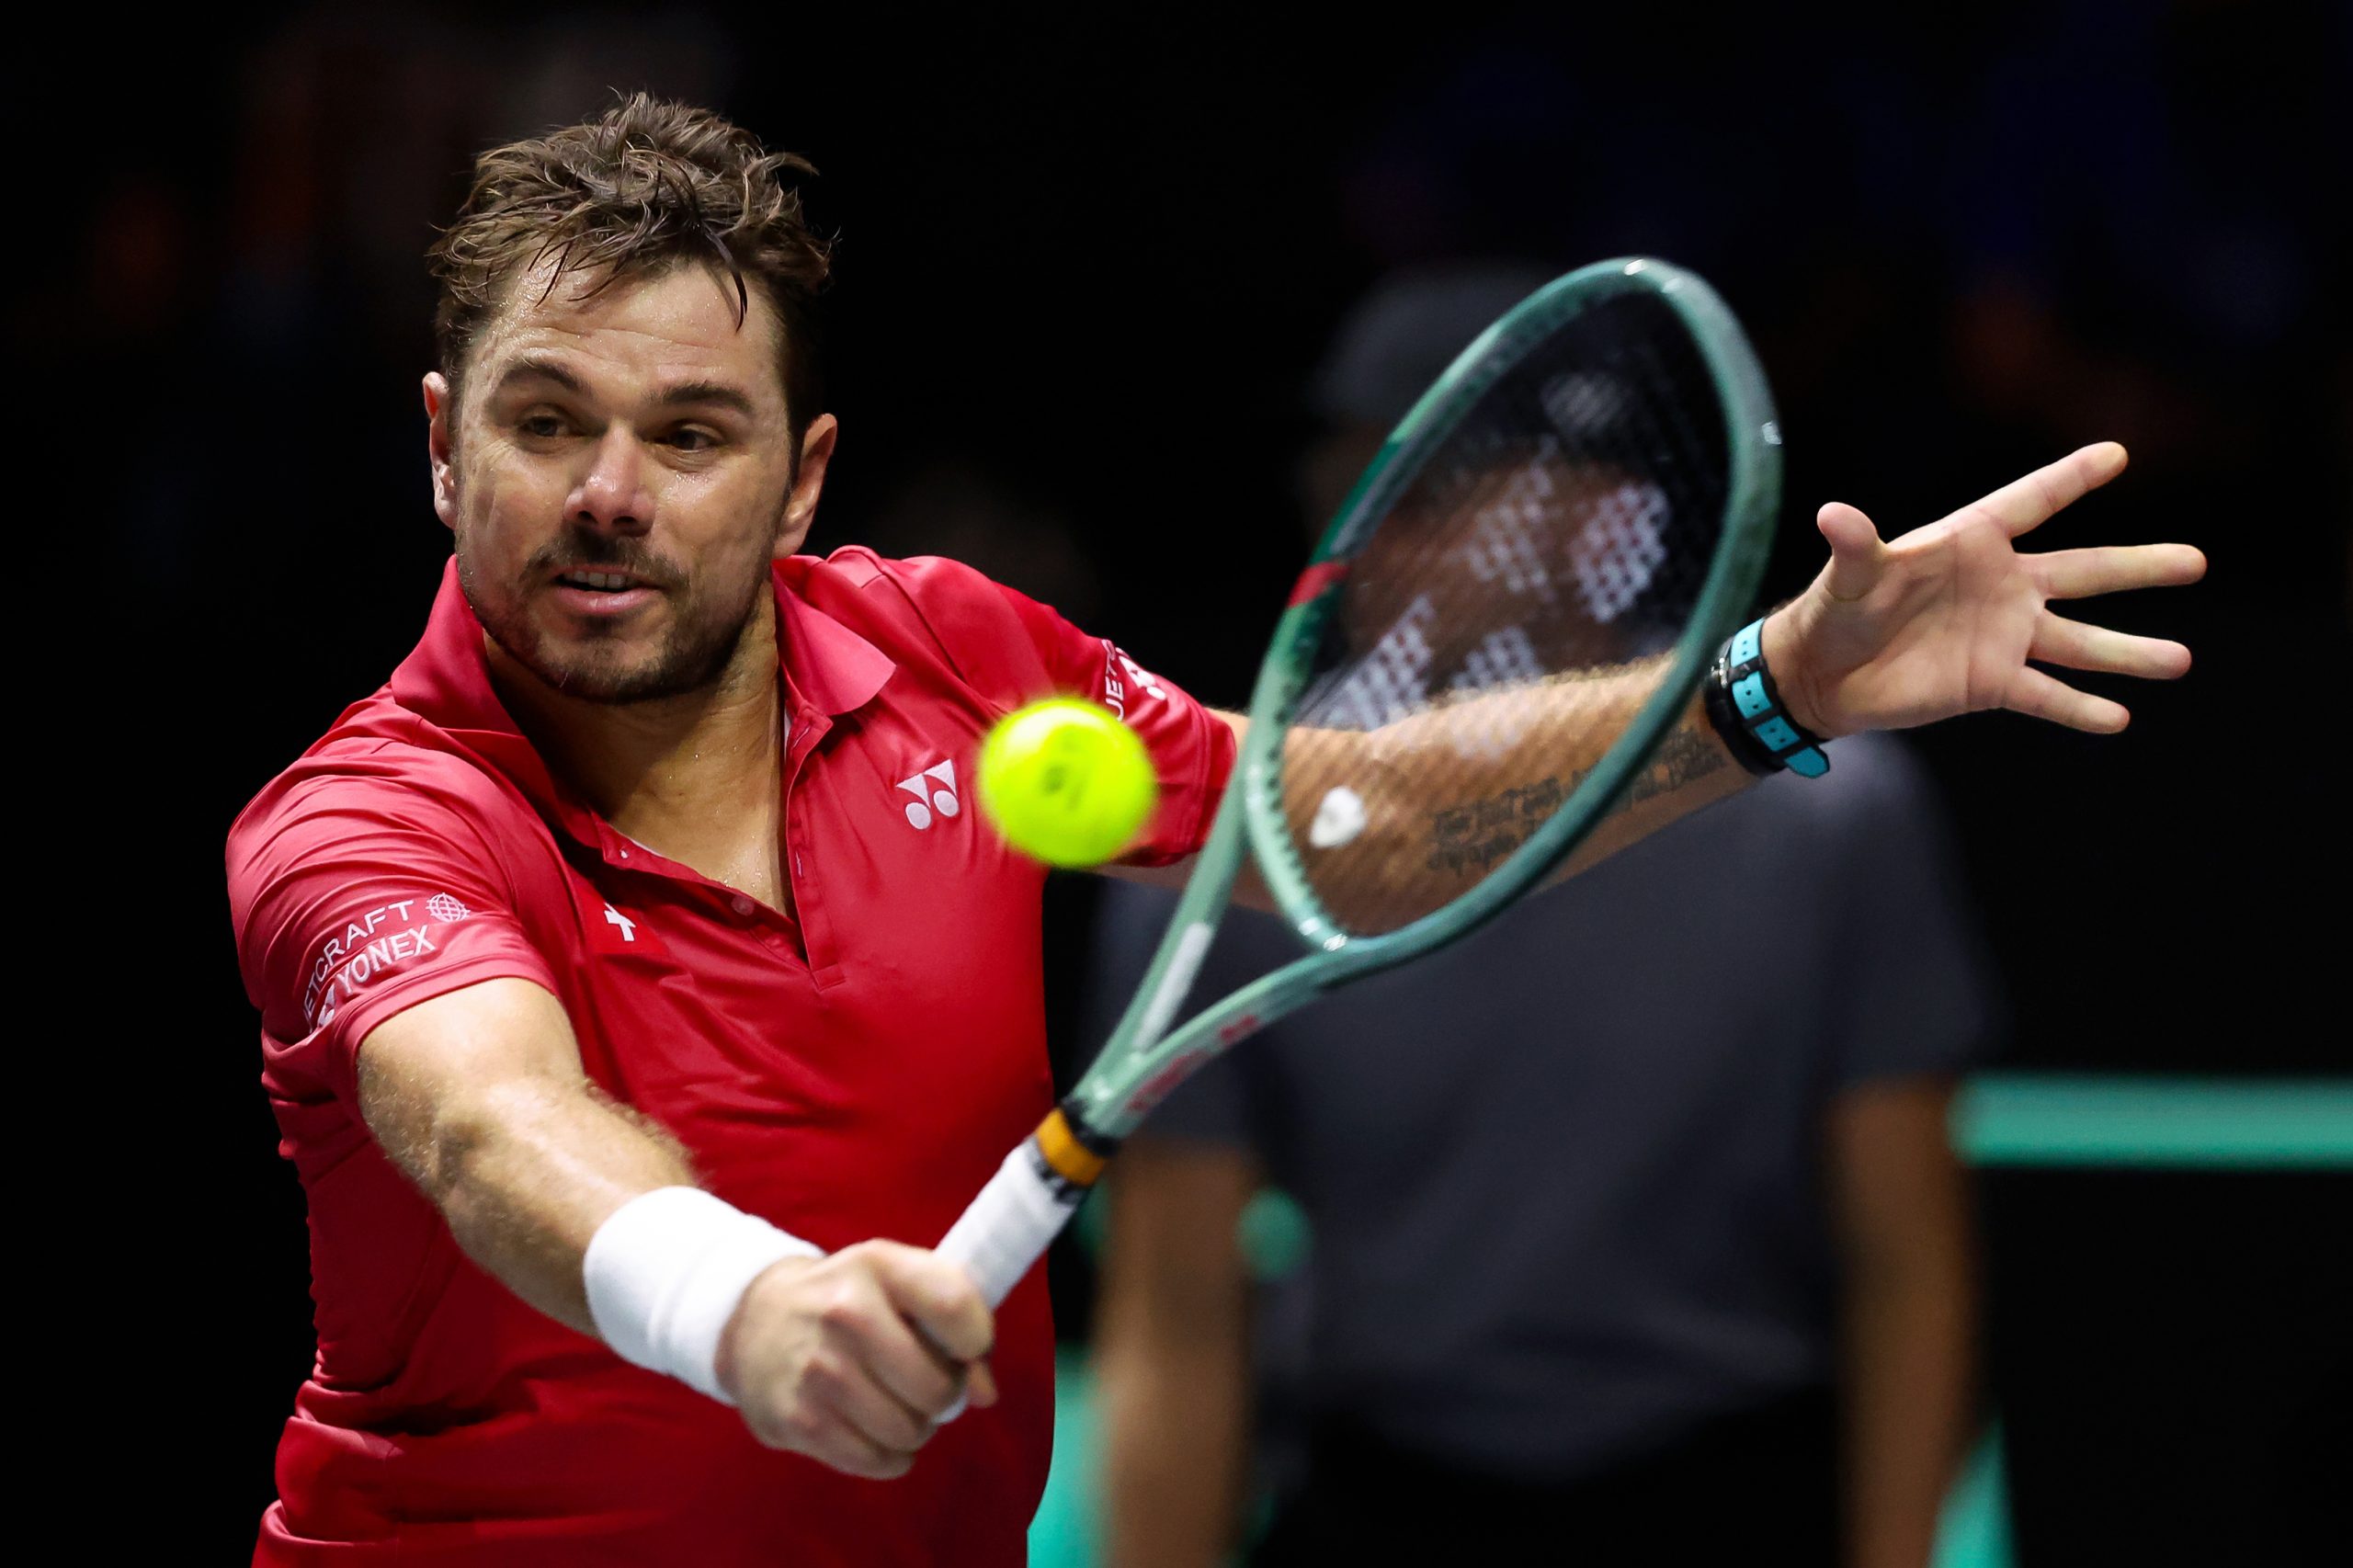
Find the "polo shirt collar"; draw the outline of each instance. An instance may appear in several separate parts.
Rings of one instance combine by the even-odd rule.
[[[792,580],[816,562],[808,557],[777,563],[774,574],[779,628],[779,663],[788,688],[818,711],[835,717],[856,710],[879,694],[897,667],[889,656],[856,632],[810,604],[793,588]]]
[[[601,838],[596,815],[556,781],[496,695],[488,673],[482,626],[464,597],[454,556],[448,562],[423,638],[392,676],[389,687],[398,705],[443,731],[516,782],[582,839],[594,844]],[[788,703],[796,715],[808,711],[835,716],[852,711],[875,698],[895,671],[894,661],[858,634],[808,603],[790,585],[784,562],[772,572],[779,615],[779,670]]]

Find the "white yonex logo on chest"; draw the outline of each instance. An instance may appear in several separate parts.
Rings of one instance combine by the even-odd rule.
[[[619,928],[623,941],[634,943],[635,939],[635,922],[621,914],[608,902],[604,908],[604,918],[607,923]]]
[[[914,801],[904,806],[906,819],[916,830],[926,830],[933,824],[935,812],[941,817],[954,818],[960,812],[952,762],[943,761],[898,782],[897,789],[915,796]]]

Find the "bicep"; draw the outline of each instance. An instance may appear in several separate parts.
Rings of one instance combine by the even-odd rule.
[[[393,1014],[367,1032],[357,1048],[360,1111],[377,1142],[413,1176],[424,1180],[434,1152],[452,1124],[514,1096],[587,1095],[588,1085],[575,1037],[561,1003],[544,987],[521,978],[495,978],[446,992]]]
[[[504,803],[472,798],[471,781],[442,778],[392,779],[336,776],[305,781],[240,821],[230,840],[227,869],[241,966],[268,1040],[274,1072],[298,1098],[324,1091],[357,1108],[357,1045],[392,1019],[432,999],[504,977],[553,989],[554,974],[517,913],[524,903],[507,848],[529,831],[497,815]]]

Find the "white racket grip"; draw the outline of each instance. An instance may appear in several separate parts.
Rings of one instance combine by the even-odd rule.
[[[965,1268],[993,1312],[1044,1253],[1074,1211],[1085,1191],[1074,1189],[1067,1199],[1043,1172],[1042,1161],[1026,1139],[1012,1151],[935,1250]],[[966,1408],[967,1397],[962,1394],[936,1419],[938,1426],[955,1420]]]
[[[974,1199],[935,1250],[965,1267],[992,1312],[997,1309],[1043,1253],[1074,1213],[1084,1189],[1057,1190],[1064,1187],[1044,1174],[1041,1160],[1027,1139],[1006,1157],[990,1181]]]

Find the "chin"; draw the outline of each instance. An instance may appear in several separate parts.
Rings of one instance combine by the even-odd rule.
[[[548,686],[573,698],[603,703],[624,704],[681,695],[699,684],[673,648],[641,649],[593,642],[585,645],[549,642],[536,648],[531,668]]]
[[[577,699],[618,705],[657,700],[692,694],[715,683],[726,665],[733,642],[724,639],[709,646],[689,646],[674,636],[658,639],[649,647],[645,639],[615,636],[584,638],[542,638],[534,649],[529,666],[550,687]]]
[[[553,689],[576,699],[605,704],[621,705],[676,695],[664,670],[637,667],[616,667],[600,661],[585,660],[534,672]]]

